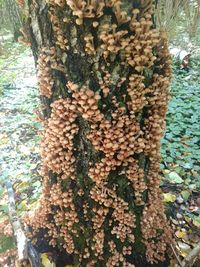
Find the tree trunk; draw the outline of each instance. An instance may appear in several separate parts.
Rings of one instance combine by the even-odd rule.
[[[30,32],[33,53],[37,63],[39,84],[42,103],[40,117],[44,125],[41,144],[41,152],[43,165],[42,169],[44,189],[39,207],[32,217],[26,218],[25,222],[31,226],[34,234],[47,239],[50,245],[70,256],[65,259],[74,266],[141,266],[168,266],[165,260],[166,249],[171,241],[171,233],[164,212],[160,187],[159,167],[160,155],[160,140],[163,134],[164,122],[168,99],[168,87],[171,73],[170,60],[165,33],[156,31],[153,16],[153,4],[151,0],[132,1],[126,0],[89,0],[85,1],[71,0],[28,0]]]
[[[17,41],[19,36],[21,35],[20,29],[22,26],[22,20],[21,16],[19,12],[19,9],[17,5],[15,0],[5,0],[5,12],[8,17],[8,19],[14,38],[14,40]]]

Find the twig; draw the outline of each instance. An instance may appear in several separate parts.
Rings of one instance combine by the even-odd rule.
[[[172,244],[170,245],[173,253],[180,267],[183,267],[182,262],[179,256],[176,252],[174,247]]]
[[[8,195],[8,197],[9,215],[11,224],[13,229],[17,245],[18,255],[19,262],[23,262],[23,261],[27,260],[31,263],[31,267],[42,267],[41,261],[39,256],[35,249],[31,243],[27,238],[22,228],[22,226],[16,212],[15,203],[14,191],[12,185],[13,184],[10,181],[6,182],[6,186]]]

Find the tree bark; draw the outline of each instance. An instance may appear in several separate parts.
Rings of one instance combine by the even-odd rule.
[[[94,0],[88,1],[66,0],[28,0],[30,32],[32,48],[37,64],[39,84],[42,104],[40,118],[44,125],[41,150],[43,164],[44,190],[39,207],[32,217],[26,218],[25,222],[31,226],[34,233],[44,233],[50,245],[72,256],[66,258],[75,266],[149,266],[167,266],[166,249],[171,241],[171,233],[164,212],[160,187],[159,167],[160,155],[160,140],[163,133],[168,97],[168,88],[171,72],[169,66],[171,62],[168,51],[165,33],[156,31],[153,15],[153,1],[149,0],[136,1]]]
[[[14,38],[15,41],[17,41],[19,36],[21,35],[20,29],[22,26],[22,20],[20,12],[15,0],[5,0],[5,12],[8,18],[8,21],[10,25]]]

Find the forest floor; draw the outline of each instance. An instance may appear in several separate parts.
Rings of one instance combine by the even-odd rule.
[[[40,159],[39,156],[39,133],[41,126],[36,120],[34,112],[39,102],[34,62],[30,50],[19,44],[7,43],[0,58],[0,173],[0,266],[9,254],[8,251],[13,248],[13,240],[11,231],[9,231],[8,216],[7,196],[4,184],[8,179],[12,181],[16,195],[16,206],[19,217],[36,206],[37,200],[41,193],[41,178],[39,174]],[[177,242],[177,254],[184,258],[198,242],[200,238],[200,198],[199,194],[200,184],[200,124],[200,101],[199,97],[200,93],[200,78],[198,56],[192,58],[192,62],[189,71],[181,71],[179,67],[174,64],[174,75],[171,87],[171,98],[166,122],[167,124],[165,136],[162,141],[162,153],[161,174],[164,178],[162,184],[164,199],[168,213],[174,229],[174,236]]]

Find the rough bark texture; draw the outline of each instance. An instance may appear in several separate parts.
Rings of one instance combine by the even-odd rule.
[[[17,41],[19,36],[21,35],[20,29],[22,26],[22,18],[15,0],[5,0],[5,13],[8,18],[7,21],[9,22],[12,32],[14,36],[14,40]]]
[[[165,33],[156,31],[153,19],[153,3],[149,0],[133,1],[99,0],[84,1],[72,0],[28,0],[30,31],[32,49],[37,62],[39,83],[42,103],[41,107],[44,129],[41,147],[43,162],[44,190],[40,205],[33,218],[26,218],[25,222],[31,225],[34,233],[45,234],[51,245],[71,256],[66,258],[74,266],[135,266],[151,266],[145,259],[157,266],[167,266],[165,261],[166,248],[171,240],[170,233],[165,216],[159,184],[160,139],[163,131],[168,98],[168,86],[171,72],[169,67],[170,61]]]

